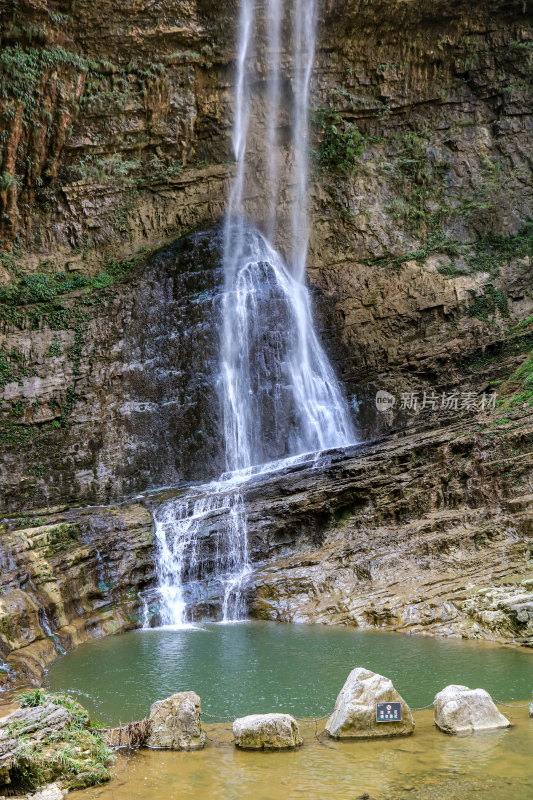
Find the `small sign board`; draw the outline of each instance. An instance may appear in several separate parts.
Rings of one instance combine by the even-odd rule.
[[[378,723],[385,722],[396,722],[402,720],[401,703],[399,702],[392,702],[388,703],[376,703],[376,719]]]

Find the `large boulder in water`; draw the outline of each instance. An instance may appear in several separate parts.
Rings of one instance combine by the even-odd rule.
[[[233,733],[236,746],[242,749],[255,750],[276,750],[293,748],[300,746],[303,742],[297,722],[291,715],[279,713],[270,713],[265,715],[255,714],[236,719],[233,724]]]
[[[434,720],[437,727],[445,733],[454,734],[466,734],[500,728],[506,728],[510,726],[509,720],[499,712],[488,692],[482,689],[471,689],[462,685],[449,685],[436,695],[434,701]]]
[[[414,719],[410,709],[403,699],[395,689],[390,679],[363,668],[355,668],[348,677],[336,701],[334,711],[327,721],[326,730],[332,738],[364,739],[368,738],[407,735],[413,733],[415,725]],[[400,703],[400,712],[398,720],[378,722],[377,717],[377,703],[389,704]],[[394,705],[388,712],[385,705],[385,714],[394,716]]]
[[[156,749],[185,750],[194,750],[203,748],[205,744],[205,733],[202,729],[201,718],[201,698],[194,692],[190,691],[175,694],[163,700],[158,701],[153,704],[150,711],[151,730],[146,742],[147,746]]]

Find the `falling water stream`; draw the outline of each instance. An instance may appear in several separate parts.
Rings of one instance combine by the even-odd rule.
[[[254,0],[240,0],[233,142],[236,171],[228,200],[223,249],[224,280],[220,334],[220,399],[223,415],[226,473],[217,481],[195,487],[182,496],[164,503],[154,512],[157,546],[157,597],[153,599],[161,625],[180,627],[188,621],[193,606],[205,613],[217,597],[221,598],[223,621],[238,620],[246,615],[244,588],[250,572],[246,510],[242,490],[255,466],[263,472],[279,470],[282,460],[354,443],[355,437],[346,402],[314,328],[309,293],[305,283],[309,230],[307,207],[308,179],[308,109],[316,30],[316,0],[291,0],[293,60],[292,148],[294,168],[291,183],[291,252],[287,264],[268,239],[246,219],[244,207],[248,139],[252,112],[252,65],[257,26]],[[278,146],[277,135],[280,112],[280,64],[282,41],[283,0],[270,0],[266,3],[268,56],[265,141],[268,187],[268,213],[264,223],[271,241],[278,226],[276,210],[279,193]],[[150,625],[149,603],[145,625]]]

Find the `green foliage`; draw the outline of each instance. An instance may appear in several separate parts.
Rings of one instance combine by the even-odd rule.
[[[511,376],[507,382],[502,386],[501,393],[504,397],[503,403],[503,407],[510,410],[521,406],[529,407],[533,407],[533,349],[522,364]]]
[[[48,557],[64,551],[73,544],[79,541],[80,535],[79,526],[70,524],[63,523],[48,530],[47,544],[47,548],[46,552]]]
[[[137,90],[128,74],[106,75],[91,73],[86,80],[85,89],[80,102],[80,106],[83,112],[92,115],[106,115],[123,112],[128,105],[141,104],[142,98],[140,90]]]
[[[8,172],[3,171],[0,176],[0,191],[6,191],[18,185],[17,178],[12,174]]]
[[[436,232],[440,227],[444,218],[450,212],[444,203],[445,191],[445,178],[451,165],[445,160],[430,160],[428,155],[429,145],[428,133],[424,132],[409,132],[396,135],[393,140],[393,160],[384,164],[384,170],[390,174],[391,187],[395,190],[396,196],[389,209],[396,218],[401,220],[410,228],[415,231],[425,228],[428,232]]]
[[[10,282],[0,288],[0,303],[15,306],[50,301],[60,295],[91,285],[91,280],[79,274],[70,275],[63,272],[57,273],[35,273]]]
[[[46,524],[46,518],[42,517],[20,517],[15,520],[13,527],[17,529],[36,528]]]
[[[89,62],[82,56],[59,47],[52,49],[23,48],[18,44],[14,46],[3,47],[0,51],[0,97],[24,105],[24,118],[25,124],[38,107],[40,96],[40,88],[47,71],[67,66],[82,72],[89,68]]]
[[[61,354],[61,346],[60,341],[56,338],[51,342],[48,353],[48,357],[59,357]]]
[[[100,273],[93,279],[92,284],[93,288],[99,289],[101,288],[105,288],[114,284],[114,279],[111,275],[104,273]]]
[[[35,689],[23,691],[19,694],[17,698],[21,707],[37,707],[44,704],[44,698],[45,696],[44,691],[39,688],[35,688]]]
[[[8,352],[0,350],[0,388],[13,381],[21,381],[22,378],[35,376],[37,373],[35,367],[28,367],[26,358],[22,352],[15,348]]]
[[[487,156],[482,156],[479,172],[479,176],[469,196],[461,198],[457,211],[471,225],[477,229],[486,225],[497,214],[500,194],[502,190],[502,162],[490,160]]]
[[[450,265],[438,267],[438,271],[447,277],[453,278],[461,274],[471,274],[479,272],[487,272],[493,277],[498,276],[502,266],[510,261],[527,257],[533,258],[533,219],[529,218],[524,223],[516,234],[503,235],[499,234],[491,234],[480,238],[472,245],[461,245],[457,242],[447,241],[450,246],[446,249],[436,248],[439,252],[445,252],[452,257],[463,254],[463,267],[459,270],[453,260]],[[507,304],[504,297],[497,290],[493,299],[495,304],[500,310],[503,316],[508,316]],[[489,299],[489,312],[491,303]],[[483,309],[479,307],[480,314]],[[525,321],[521,324],[529,324]]]
[[[111,260],[106,263],[106,271],[91,278],[76,273],[72,274],[62,272],[56,273],[36,273],[15,279],[0,287],[0,317],[17,325],[22,324],[23,316],[16,309],[23,306],[35,306],[30,310],[25,311],[34,321],[33,327],[38,327],[41,319],[45,316],[51,330],[60,330],[68,328],[74,313],[62,305],[58,298],[81,289],[86,291],[106,289],[121,280],[136,267],[139,262],[137,259],[117,261]],[[2,378],[2,363],[0,354],[0,381]]]
[[[132,182],[131,173],[139,168],[141,162],[137,159],[125,160],[121,154],[116,152],[110,155],[100,156],[89,154],[85,156],[75,165],[70,168],[71,178],[75,180],[84,180],[105,183],[125,183]]]
[[[316,123],[321,131],[321,140],[316,153],[318,163],[324,168],[346,174],[353,174],[357,171],[364,151],[365,141],[355,124],[344,120],[339,114],[323,109],[316,114]]]
[[[160,181],[166,182],[177,178],[183,173],[183,164],[178,161],[172,161],[168,162],[155,154],[151,154],[148,161],[147,168],[147,176],[146,180],[150,183]]]
[[[477,297],[469,304],[468,311],[470,316],[486,321],[497,311],[504,317],[509,317],[509,312],[506,297],[501,289],[496,289],[490,284],[484,287],[483,294]]]
[[[5,352],[0,351],[0,388],[4,387],[5,385],[14,381],[15,379],[15,373],[11,362]]]

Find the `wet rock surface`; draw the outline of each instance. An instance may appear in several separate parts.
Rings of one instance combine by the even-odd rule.
[[[466,734],[510,727],[511,723],[505,716],[498,711],[488,692],[482,689],[473,689],[460,685],[450,685],[437,694],[434,701],[434,713],[435,723],[439,729],[448,734]]]
[[[423,431],[392,439],[343,457],[332,454],[329,467],[323,462],[319,482],[311,470],[301,469],[299,475],[273,478],[261,505],[254,506],[250,488],[250,526],[255,559],[260,562],[253,578],[250,603],[255,616],[283,621],[350,624],[358,627],[498,639],[531,646],[529,603],[531,572],[530,552],[532,538],[530,492],[532,469],[532,416],[526,413],[496,427],[478,420],[454,424],[440,431]]]
[[[50,510],[31,518],[11,520],[3,530],[0,542],[1,583],[0,608],[0,655],[4,662],[6,681],[41,682],[43,675],[43,668],[61,653],[84,641],[140,626],[143,603],[138,591],[154,580],[152,515],[137,502],[127,506],[99,509]]]
[[[150,733],[146,742],[147,746],[156,749],[183,750],[196,750],[204,747],[206,739],[205,733],[202,729],[201,718],[201,702],[199,696],[193,692],[181,692],[163,700],[157,701],[152,705],[149,718],[151,723]]]
[[[296,748],[303,743],[298,724],[291,715],[279,713],[271,713],[269,714],[258,714],[236,719],[233,724],[233,732],[235,744],[238,748],[248,750],[276,750]]]
[[[364,668],[355,668],[350,674],[337,698],[334,710],[326,724],[326,730],[331,737],[338,739],[364,739],[391,736],[409,735],[414,732],[415,724],[413,716],[407,704],[395,689],[391,680]],[[380,722],[377,718],[377,703],[399,703],[401,711],[397,721]]]

